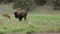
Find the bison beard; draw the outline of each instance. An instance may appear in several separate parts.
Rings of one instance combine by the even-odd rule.
[[[27,12],[25,11],[19,11],[21,10],[14,12],[15,18],[18,18],[20,22],[21,21],[23,17],[25,21],[26,20]]]

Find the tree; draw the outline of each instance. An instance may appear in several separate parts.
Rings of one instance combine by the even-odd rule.
[[[13,6],[14,10],[16,8],[23,8],[27,10],[28,11],[33,10],[31,9],[35,8],[35,6],[42,5],[46,4],[46,0],[16,0]]]
[[[16,0],[13,6],[14,10],[16,8],[23,8],[27,10],[28,11],[29,11],[33,8],[31,7],[34,7],[33,3],[35,2],[32,0]]]
[[[35,0],[36,5],[41,5],[42,6],[46,4],[48,2],[45,0]]]
[[[5,4],[10,3],[16,0],[0,0],[0,3],[4,2],[3,3]]]
[[[53,1],[54,9],[54,10],[59,9],[60,9],[60,0],[55,0]]]

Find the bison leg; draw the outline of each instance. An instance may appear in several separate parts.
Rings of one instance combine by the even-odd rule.
[[[22,17],[21,18],[20,16],[19,21],[22,21]]]
[[[26,20],[26,17],[24,17],[24,20]]]
[[[27,15],[27,11],[24,17],[24,20],[28,20],[26,19]]]
[[[25,15],[24,20],[28,21],[27,20]]]

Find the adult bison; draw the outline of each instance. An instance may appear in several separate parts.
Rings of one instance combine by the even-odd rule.
[[[14,12],[15,18],[18,18],[20,22],[24,17],[24,20],[28,20],[26,19],[27,13],[27,11],[23,9],[19,9],[21,8],[17,9],[18,10]]]

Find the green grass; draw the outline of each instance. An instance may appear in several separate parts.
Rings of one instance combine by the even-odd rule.
[[[15,19],[14,15],[11,15],[11,19],[9,20],[7,19],[1,15],[0,16],[0,32],[12,32],[25,31],[39,31],[43,32],[48,31],[46,32],[56,31],[60,31],[60,14],[28,14],[27,18],[28,20],[28,22],[24,21],[24,20],[21,22],[20,23],[18,19]]]

